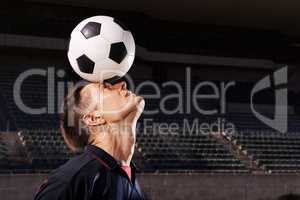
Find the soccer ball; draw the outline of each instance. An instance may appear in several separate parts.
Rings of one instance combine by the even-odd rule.
[[[101,82],[113,79],[117,79],[125,75],[128,71],[133,63],[135,55],[135,44],[134,39],[130,31],[123,25],[114,18],[107,16],[94,16],[81,21],[74,29],[71,34],[68,50],[68,58],[71,65],[75,72],[84,79],[93,82]]]

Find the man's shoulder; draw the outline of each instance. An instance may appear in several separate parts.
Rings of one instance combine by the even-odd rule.
[[[101,166],[88,152],[84,152],[81,154],[75,156],[65,163],[58,168],[52,171],[48,176],[48,177],[43,183],[37,192],[35,198],[39,200],[41,199],[45,200],[52,199],[50,200],[58,199],[64,196],[65,199],[69,199],[68,196],[70,194],[76,194],[79,198],[81,195],[85,195],[88,191],[81,191],[84,189],[90,187],[93,182],[93,180],[99,176],[99,171],[102,175],[105,171],[105,167]]]
[[[79,155],[77,155],[72,158],[58,168],[52,171],[49,175],[49,182],[51,178],[54,181],[58,181],[66,183],[69,183],[75,179],[73,178],[79,177],[85,175],[89,175],[93,176],[94,175],[101,170],[105,168],[99,164],[88,152],[84,152]]]

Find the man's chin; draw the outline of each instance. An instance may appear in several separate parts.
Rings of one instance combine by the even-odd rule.
[[[126,115],[123,117],[130,121],[131,120],[138,119],[142,112],[143,112],[145,104],[145,102],[143,98],[144,97],[136,96],[135,95],[134,103],[132,103],[128,109],[125,110],[127,110],[124,114]],[[128,114],[125,114],[126,113]]]
[[[136,105],[137,111],[140,113],[142,113],[144,109],[145,105],[145,99],[144,101],[143,97],[139,96],[135,97],[137,98],[136,103],[137,101]]]
[[[137,120],[141,114],[144,110],[145,105],[145,101],[144,101],[143,97],[140,96],[136,96],[135,99],[135,103],[132,108],[130,112],[131,114],[132,112],[135,113]]]

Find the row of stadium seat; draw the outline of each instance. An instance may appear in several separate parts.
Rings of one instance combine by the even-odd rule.
[[[270,133],[267,132],[265,133],[262,132],[258,134],[238,134],[228,137],[231,141],[237,145],[250,156],[251,156],[258,161],[260,165],[264,166],[266,170],[270,172],[277,173],[282,173],[295,172],[297,169],[300,173],[300,139],[299,134],[283,134],[274,132]]]
[[[35,130],[33,131],[29,130],[25,130],[18,133],[24,147],[28,153],[31,160],[31,167],[34,169],[52,169],[57,167],[61,164],[65,162],[74,155],[70,151],[65,144],[61,135],[57,130]]]
[[[222,170],[229,172],[233,172],[237,170],[246,171],[246,168],[235,158],[220,144],[216,143],[213,139],[207,136],[200,136],[194,140],[187,140],[183,143],[180,142],[181,140],[179,135],[178,138],[168,140],[168,137],[153,137],[153,135],[149,135],[137,134],[137,148],[143,156],[144,163],[143,170],[147,171],[160,170],[182,170],[187,169],[196,171],[215,170],[217,171]],[[50,169],[58,166],[69,158],[74,155],[68,149],[65,145],[61,136],[57,130],[39,130],[33,131],[28,130],[19,132],[19,136],[30,157],[33,169]],[[185,136],[181,138],[185,141]]]
[[[239,170],[246,171],[245,166],[230,153],[223,145],[216,142],[213,138],[204,135],[200,135],[191,140],[179,134],[170,136],[145,134],[141,134],[137,136],[137,150],[143,155],[145,170],[162,170],[160,171],[169,170],[187,170],[200,171],[198,172],[209,170],[214,171],[225,170],[228,172],[233,172]]]

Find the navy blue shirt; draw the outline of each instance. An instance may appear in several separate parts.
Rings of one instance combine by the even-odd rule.
[[[105,151],[93,145],[88,145],[81,155],[76,156],[60,167],[50,173],[48,177],[41,186],[34,199],[37,200],[145,200],[135,176],[135,165],[130,164],[132,173],[131,180],[115,159]]]

